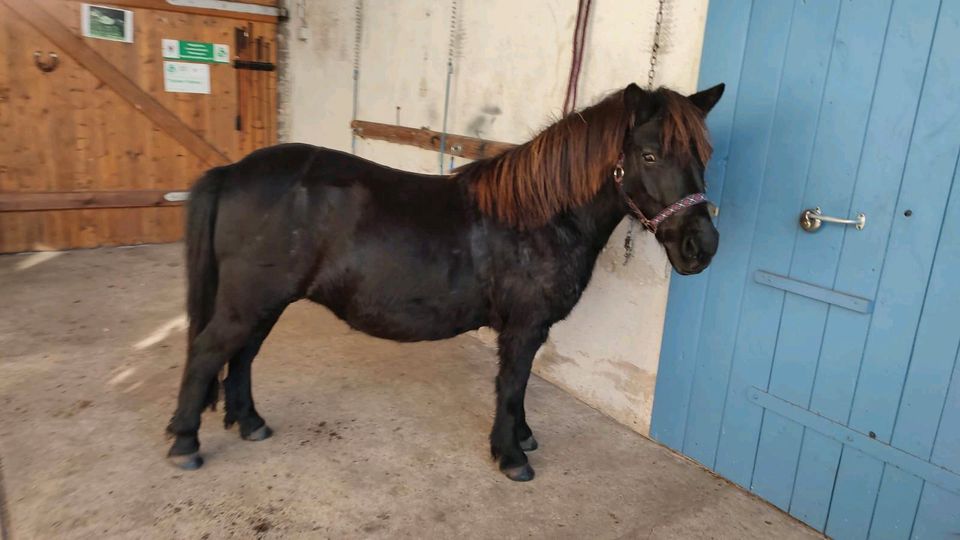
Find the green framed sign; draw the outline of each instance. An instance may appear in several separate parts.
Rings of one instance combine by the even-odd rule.
[[[183,40],[169,39],[163,39],[162,43],[163,59],[212,63],[230,63],[230,51],[228,45]]]

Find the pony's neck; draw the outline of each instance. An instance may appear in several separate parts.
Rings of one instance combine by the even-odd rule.
[[[562,213],[554,219],[554,223],[560,222],[576,228],[581,238],[587,241],[593,252],[598,253],[606,244],[613,231],[626,215],[626,210],[618,192],[612,182],[606,182],[592,199],[585,204]]]

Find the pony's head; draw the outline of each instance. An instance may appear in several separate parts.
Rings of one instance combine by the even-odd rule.
[[[705,189],[703,171],[711,150],[704,121],[706,114],[722,96],[723,84],[687,97],[665,88],[647,92],[632,84],[591,106],[562,118],[529,141],[497,156],[465,165],[454,172],[465,178],[480,210],[504,224],[520,229],[534,229],[550,222],[558,214],[585,205],[613,182],[619,187],[623,211],[629,211],[649,229],[665,247],[671,263],[680,274],[692,274],[704,270],[717,250],[718,234],[711,221],[706,205],[699,203]]]
[[[707,114],[723,95],[723,83],[686,97],[666,88],[648,92],[631,83],[623,92],[624,105],[631,121],[623,142],[622,155],[614,169],[614,181],[618,182],[627,209],[651,231],[665,248],[669,261],[678,273],[685,275],[698,273],[707,267],[718,248],[719,235],[711,220],[705,198],[704,169],[712,151],[704,121]]]

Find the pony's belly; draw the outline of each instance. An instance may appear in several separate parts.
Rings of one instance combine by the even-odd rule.
[[[431,298],[415,297],[398,298],[385,294],[356,294],[347,303],[336,305],[319,298],[310,298],[316,302],[326,305],[352,328],[378,338],[404,342],[436,340],[451,338],[468,331],[477,329],[486,324],[486,311],[482,303],[452,293]]]
[[[376,337],[404,342],[447,339],[478,328],[484,324],[478,310],[462,305],[430,306],[419,300],[403,303],[384,304],[359,302],[357,306],[346,315],[345,320],[352,328]]]

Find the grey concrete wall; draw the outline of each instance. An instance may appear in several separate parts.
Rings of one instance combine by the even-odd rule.
[[[560,114],[566,89],[576,17],[576,2],[556,0],[524,1],[512,0],[458,1],[458,20],[451,39],[451,0],[366,0],[362,2],[358,119],[441,130],[443,118],[447,58],[452,49],[454,68],[450,89],[448,125],[449,132],[511,142],[524,142]],[[640,433],[648,432],[669,277],[668,262],[654,239],[636,229],[634,256],[626,264],[623,247],[627,222],[620,225],[599,261],[591,285],[569,319],[555,326],[535,365],[536,372]],[[291,0],[282,88],[283,138],[350,150],[356,3],[339,0]],[[594,0],[587,34],[578,105],[584,105],[633,81],[645,85],[658,2],[654,0]],[[708,0],[667,0],[656,83],[687,92],[695,89]],[[357,154],[393,167],[422,172],[439,172],[438,154],[392,143],[360,140]],[[480,337],[491,342],[490,333],[480,332]]]

